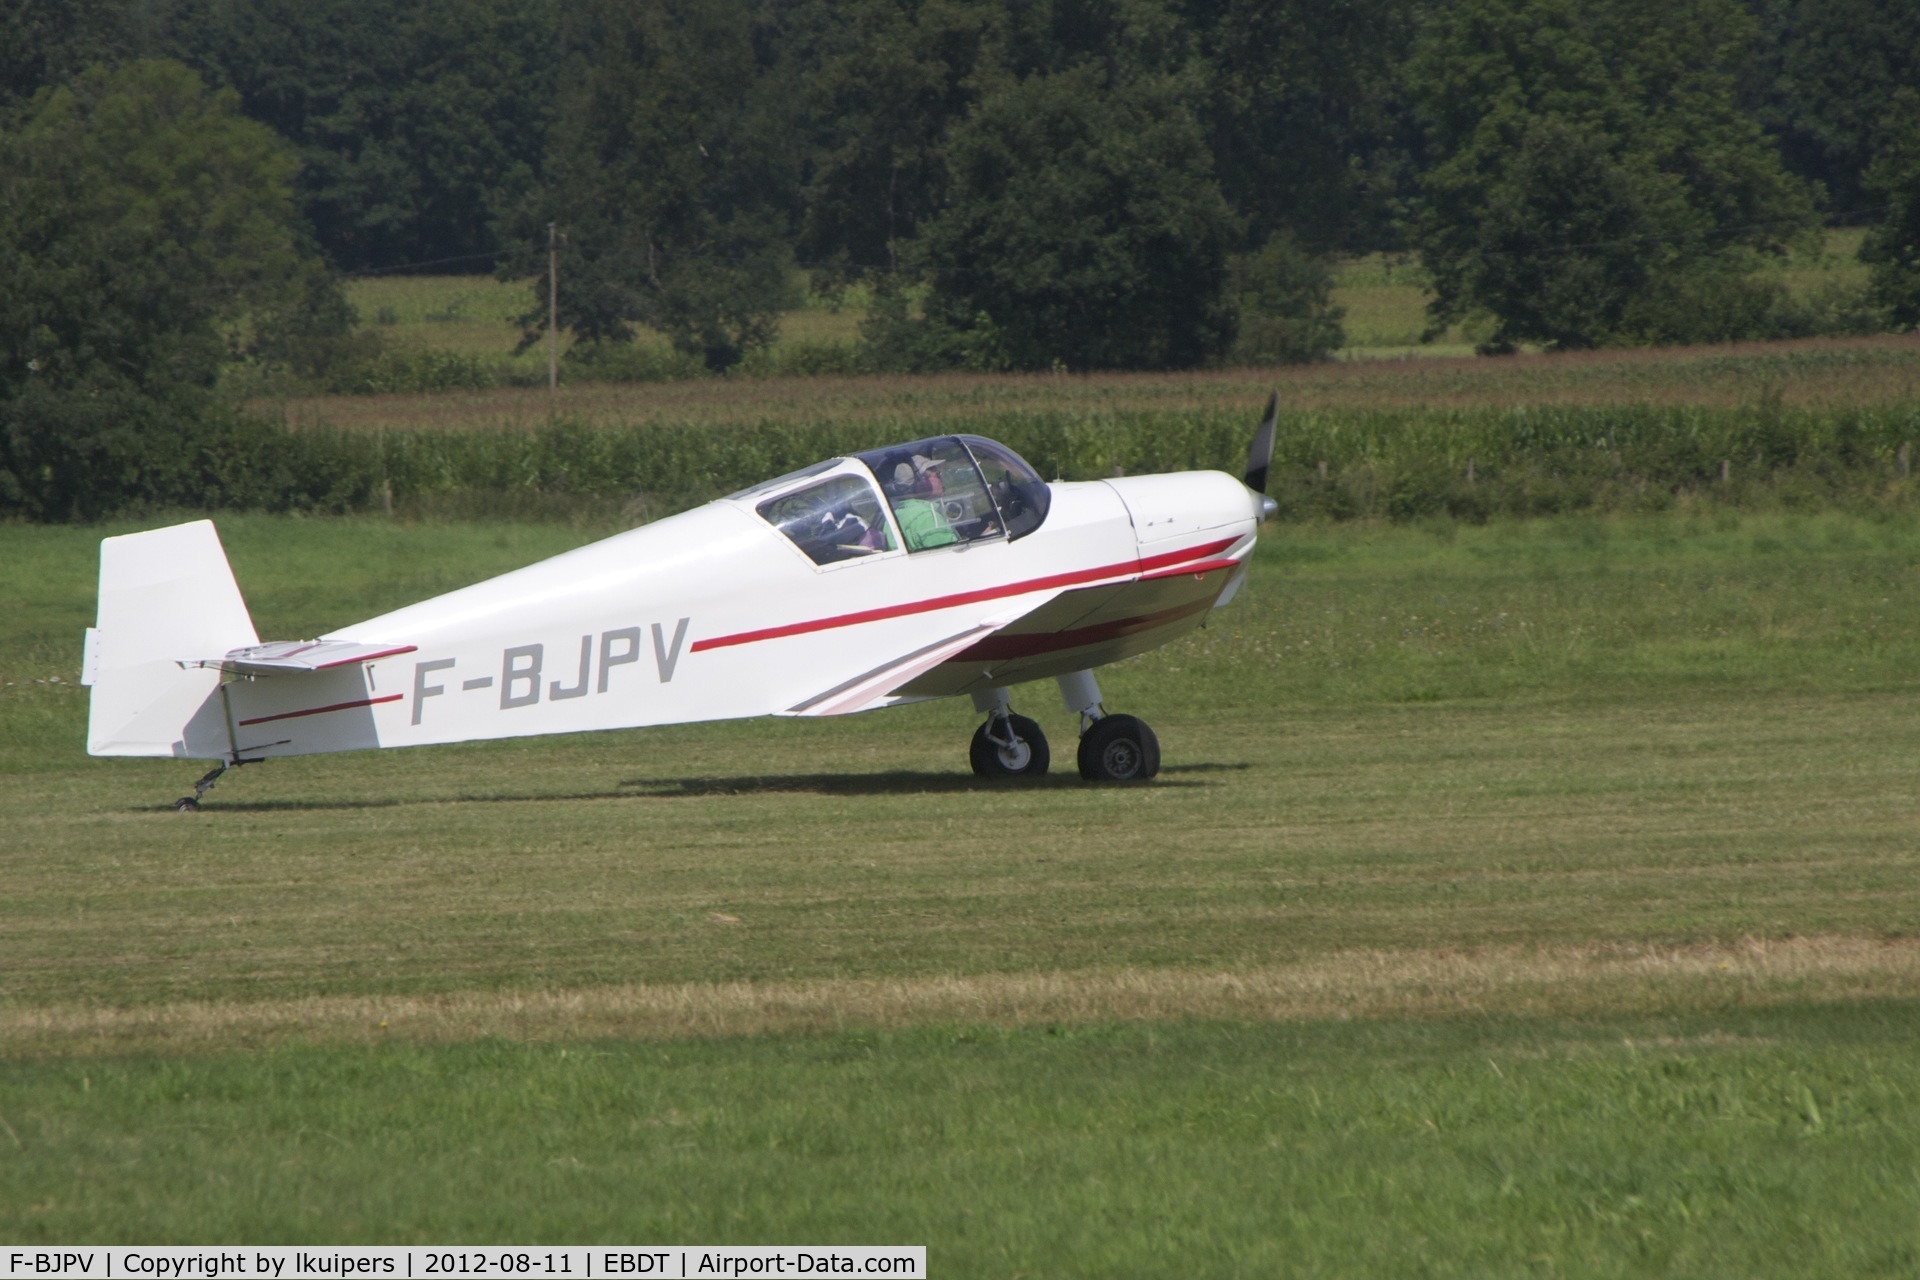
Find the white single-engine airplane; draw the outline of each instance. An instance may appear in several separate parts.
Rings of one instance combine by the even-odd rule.
[[[86,634],[83,682],[91,686],[88,753],[218,761],[174,807],[191,811],[226,769],[278,757],[767,715],[835,715],[965,693],[986,718],[971,740],[971,767],[981,776],[1035,776],[1048,770],[1049,750],[1038,724],[1011,711],[1008,686],[1052,676],[1081,725],[1078,766],[1088,781],[1141,781],[1158,772],[1159,743],[1143,721],[1105,712],[1090,668],[1149,651],[1193,629],[1236,593],[1272,501],[1264,493],[1276,419],[1273,402],[1254,439],[1245,482],[1211,470],[1048,485],[1011,449],[977,436],[943,436],[836,458],[487,581],[304,641],[260,643],[211,521],[202,521],[102,540],[97,625]]]

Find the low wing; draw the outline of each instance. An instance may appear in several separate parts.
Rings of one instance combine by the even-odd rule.
[[[1001,612],[964,626],[950,619],[951,630],[895,655],[798,702],[779,715],[844,715],[901,701],[950,696],[1082,670],[1151,650],[1198,626],[1244,573],[1244,562],[1230,556],[1206,556],[1116,582],[1087,586],[1061,586],[1024,596],[1010,609],[1006,600],[996,602]]]
[[[989,636],[1048,604],[1059,593],[1051,592],[1036,596],[1022,609],[981,620],[958,631],[894,657],[790,707],[782,714],[798,716],[841,715],[875,708],[896,700],[897,691],[917,678],[947,662]]]
[[[262,676],[323,671],[416,651],[413,645],[386,645],[314,640],[273,642],[232,650],[220,659],[205,660],[193,665],[216,667],[228,674]]]
[[[877,707],[887,702],[893,690],[945,661],[997,629],[993,624],[980,624],[894,659],[807,699],[787,710],[784,715],[813,716],[848,714]]]
[[[893,692],[900,697],[950,697],[988,686],[1015,684],[1099,666],[1152,650],[1199,626],[1245,573],[1243,563],[1227,558],[1202,560],[1128,581],[1066,590],[951,654],[939,664],[925,668]]]

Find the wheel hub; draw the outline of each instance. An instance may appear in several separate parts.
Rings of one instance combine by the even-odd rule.
[[[983,777],[1034,777],[1046,774],[1050,763],[1048,743],[1040,726],[1032,720],[1008,712],[992,716],[977,729],[969,749],[970,759],[974,772]]]
[[[1024,741],[1017,738],[1008,743],[997,744],[996,752],[999,762],[1010,772],[1024,771],[1032,760],[1032,748]]]

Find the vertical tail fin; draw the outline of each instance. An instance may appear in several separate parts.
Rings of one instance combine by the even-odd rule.
[[[88,750],[91,755],[171,756],[218,759],[230,753],[229,731],[219,695],[220,671],[185,664],[222,657],[232,649],[256,645],[259,641],[212,522],[205,520],[102,540],[97,622],[88,632],[83,680],[90,685]]]

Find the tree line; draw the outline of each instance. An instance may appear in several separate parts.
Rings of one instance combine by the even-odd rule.
[[[365,350],[338,286],[342,272],[490,270],[535,281],[526,320],[530,340],[542,326],[551,227],[574,360],[612,366],[640,326],[664,332],[683,356],[722,372],[772,340],[802,270],[817,290],[866,289],[863,360],[879,369],[1173,368],[1316,358],[1342,342],[1326,264],[1332,254],[1417,253],[1432,280],[1434,327],[1481,316],[1489,351],[1753,337],[1920,323],[1920,6],[1900,0],[489,0],[18,0],[0,19],[0,479],[6,504],[118,455],[110,441],[136,401],[154,422],[204,418],[222,363],[255,360],[311,377]],[[1796,299],[1757,266],[1835,220],[1867,224],[1873,291],[1857,298]]]

